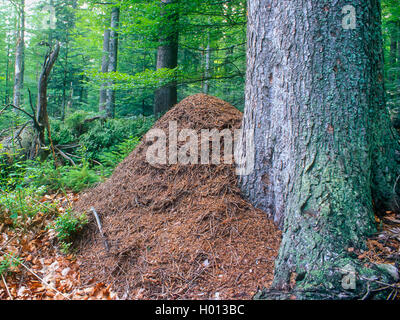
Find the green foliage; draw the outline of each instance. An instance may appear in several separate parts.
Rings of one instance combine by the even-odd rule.
[[[400,6],[398,0],[382,0],[382,10],[383,20],[382,27],[384,43],[385,65],[385,83],[387,95],[387,105],[390,110],[397,113],[400,111],[400,25],[399,21],[400,17]]]
[[[96,114],[81,110],[79,110],[69,115],[65,120],[65,124],[67,128],[76,134],[82,134],[85,130],[85,120],[90,118],[96,116]],[[86,128],[87,130],[87,125]]]
[[[65,123],[58,120],[52,120],[52,140],[55,145],[67,145],[73,143],[81,145],[85,152],[85,158],[99,161],[99,154],[104,151],[108,152],[116,145],[131,137],[141,138],[151,127],[155,121],[154,117],[135,116],[130,118],[114,119],[99,119],[87,122],[86,120],[95,118],[98,114],[82,111],[77,111],[66,118]]]
[[[24,183],[23,185],[30,185],[37,188],[44,187],[46,188],[46,191],[51,191],[63,189],[65,187],[61,179],[64,176],[68,169],[68,167],[62,166],[55,168],[54,161],[55,160],[52,159],[42,162],[38,160],[34,161],[27,161],[27,168]]]
[[[14,226],[20,226],[24,227],[31,219],[39,213],[46,214],[53,213],[55,209],[54,205],[44,204],[39,200],[45,191],[44,187],[37,188],[33,187],[19,187],[14,190],[0,191],[0,222],[4,222],[10,218],[13,222]]]
[[[71,156],[75,159],[76,167],[67,162],[63,165],[55,165],[54,159],[50,157],[45,161],[28,161],[16,154],[0,154],[0,188],[11,193],[8,200],[11,204],[14,200],[13,192],[17,190],[24,190],[23,192],[33,189],[50,191],[67,190],[78,192],[90,187],[99,182],[105,177],[110,175],[114,169],[136,146],[144,134],[150,129],[154,122],[154,117],[136,117],[121,119],[98,120],[90,122],[84,122],[89,118],[93,118],[96,114],[81,111],[70,115],[65,122],[51,120],[53,141],[54,145],[80,145],[80,148],[67,149]]]
[[[92,160],[101,161],[101,153],[113,151],[116,145],[124,141],[130,137],[135,138],[141,138],[150,128],[154,122],[154,118],[137,117],[132,119],[111,119],[104,123],[98,122],[100,121],[95,122],[89,130],[79,138],[80,144],[86,147],[85,157]]]
[[[0,187],[4,189],[7,188],[15,188],[22,183],[23,177],[25,173],[26,169],[26,165],[23,158],[16,153],[0,152]]]
[[[10,272],[11,271],[19,266],[22,262],[21,258],[20,258],[14,254],[7,253],[1,256],[0,257],[0,276]]]
[[[10,133],[9,131],[10,123],[15,122],[16,122],[16,114],[9,108],[10,109],[6,110],[1,114],[0,119],[0,131],[4,130],[4,132],[0,138],[4,137],[5,135]]]
[[[66,117],[65,121],[55,120],[51,120],[52,132],[52,137],[53,143],[58,144],[69,144],[77,141],[81,135],[89,130],[92,124],[85,121],[98,115],[94,113],[80,110],[71,114]]]
[[[54,120],[51,122],[52,132],[52,137],[53,143],[58,144],[68,144],[73,143],[77,139],[76,132],[75,132],[68,126],[63,122],[58,120]]]
[[[156,70],[146,70],[133,75],[117,72],[102,73],[95,71],[86,72],[85,75],[90,78],[94,81],[98,81],[100,83],[107,81],[113,81],[114,83],[113,89],[151,89],[155,90],[157,88],[161,85],[166,85],[172,78],[176,79],[179,74],[182,79],[183,75],[181,71],[177,69],[171,69],[163,68]]]
[[[121,143],[117,145],[110,151],[106,151],[100,154],[99,158],[100,158],[101,163],[105,166],[106,170],[105,175],[107,176],[111,174],[113,169],[129,155],[133,151],[140,141],[138,137],[132,137],[132,136]]]
[[[88,188],[101,180],[101,179],[94,170],[89,169],[89,165],[87,163],[79,167],[74,167],[66,171],[65,175],[63,175],[61,179],[62,185],[66,188],[76,192],[82,191],[84,189]]]
[[[48,228],[54,230],[59,241],[60,241],[61,249],[65,254],[68,251],[71,245],[71,241],[76,234],[88,223],[88,217],[84,214],[78,214],[74,212],[70,209],[67,209],[64,214],[60,214]]]
[[[87,188],[100,181],[101,179],[97,171],[90,168],[87,162],[84,162],[75,167],[66,165],[55,168],[53,159],[43,162],[36,161],[29,162],[29,169],[27,169],[27,174],[29,174],[29,178],[23,185],[28,184],[36,188],[45,188],[46,191],[69,190],[76,192],[82,191],[83,189]]]

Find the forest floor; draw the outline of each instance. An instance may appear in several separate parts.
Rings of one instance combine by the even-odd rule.
[[[146,160],[146,151],[150,144],[143,141],[129,157],[120,164],[110,179],[83,194],[57,194],[44,196],[41,203],[55,204],[59,215],[70,207],[80,212],[86,211],[90,222],[76,240],[70,254],[61,253],[53,230],[44,227],[54,220],[54,215],[37,215],[31,222],[28,228],[18,229],[4,223],[0,227],[0,253],[11,252],[22,259],[21,263],[0,279],[0,299],[184,299],[188,300],[205,299],[251,299],[258,290],[271,284],[273,277],[274,262],[279,249],[281,233],[263,211],[255,208],[243,199],[237,186],[233,165],[223,163],[216,165],[150,165]],[[240,126],[242,114],[227,103],[215,98],[203,95],[197,95],[184,100],[158,121],[154,127],[168,132],[170,121],[176,121],[178,128],[191,128],[198,132],[202,129],[234,129]],[[366,263],[386,263],[398,266],[400,259],[400,216],[388,212],[383,219],[376,218],[380,231],[367,242],[368,251],[358,251],[352,247],[348,249],[359,260]],[[107,250],[90,210],[92,206],[98,212],[109,247]],[[400,284],[393,285],[389,299],[400,298]]]
[[[0,254],[11,253],[10,259],[18,259],[6,274],[0,276],[0,299],[5,300],[85,300],[90,299],[101,300],[117,299],[117,296],[110,291],[110,286],[97,282],[82,284],[80,280],[79,262],[74,254],[65,254],[61,252],[54,231],[45,227],[52,224],[55,214],[51,215],[39,213],[25,228],[16,228],[11,220],[0,225]],[[62,194],[45,195],[41,200],[42,205],[56,204],[56,212],[61,215],[70,205],[78,199],[76,194],[71,193],[66,195]]]
[[[110,300],[128,298],[113,291],[112,283],[104,283],[94,278],[82,281],[80,268],[82,263],[78,255],[61,253],[53,230],[47,230],[42,226],[49,225],[52,221],[52,216],[38,215],[28,230],[19,230],[3,224],[0,227],[0,250],[14,253],[22,259],[23,263],[13,269],[0,279],[0,300]],[[400,258],[400,216],[388,211],[387,216],[381,220],[377,218],[379,226],[379,232],[373,237],[367,240],[368,250],[363,252],[353,251],[362,262],[369,263],[399,264]],[[220,291],[226,293],[220,298],[231,299],[250,299],[260,285],[259,281],[249,281],[245,287],[242,295],[230,295],[221,287],[218,277],[210,283],[203,283],[202,287],[194,286],[191,295],[187,295],[186,299],[205,299],[211,297],[201,294],[207,292],[214,292],[214,299],[216,298],[215,293]],[[53,194],[43,197],[43,203],[56,203],[60,213],[73,202],[77,202],[79,195],[73,193],[66,195]],[[400,299],[400,282],[393,286],[393,290],[388,298],[393,299]],[[136,299],[149,299],[145,291],[138,289]],[[270,269],[264,271],[270,280],[272,276]],[[262,269],[254,271],[259,276]],[[235,273],[236,278],[240,278],[240,273]],[[236,286],[236,280],[229,285]],[[254,264],[253,268],[258,266]]]

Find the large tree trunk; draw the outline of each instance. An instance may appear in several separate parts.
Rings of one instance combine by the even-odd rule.
[[[118,52],[118,33],[120,14],[120,7],[113,7],[111,14],[111,29],[110,33],[109,54],[109,59],[108,72],[117,72]],[[109,87],[107,90],[106,111],[108,117],[114,117],[115,111],[115,91],[113,87],[114,83],[110,82],[108,85]]]
[[[17,44],[16,48],[15,63],[14,85],[13,102],[15,106],[19,107],[21,103],[21,98],[23,86],[24,76],[24,63],[25,39],[24,41],[25,35],[25,0],[21,0],[18,7],[19,15],[19,23]]]
[[[107,28],[104,30],[103,45],[103,52],[101,70],[102,73],[106,73],[108,72],[109,62],[109,57],[110,35],[110,30],[111,29]],[[107,99],[107,95],[106,84],[102,82],[101,86],[100,91],[99,97],[100,95],[99,102],[99,112],[104,112],[106,111]]]
[[[395,151],[396,147],[384,98],[382,39],[380,25],[380,0],[340,0],[336,1],[308,0],[281,1],[275,0],[259,1],[251,0],[248,4],[248,62],[245,111],[243,125],[243,140],[254,132],[255,156],[254,172],[239,178],[240,185],[245,195],[258,207],[266,211],[283,230],[282,244],[276,263],[274,289],[289,289],[289,279],[297,274],[296,286],[315,297],[323,297],[325,293],[342,292],[341,282],[343,275],[339,270],[349,264],[361,274],[373,274],[371,270],[359,265],[349,257],[347,248],[363,248],[365,238],[375,232],[374,210],[382,211],[394,208],[393,187],[399,171]],[[349,10],[343,10],[350,3],[356,10],[356,29],[347,28]],[[240,156],[247,156],[244,147]],[[362,284],[356,291],[366,288]]]
[[[160,30],[161,35],[160,38],[160,44],[157,53],[157,70],[159,69],[166,68],[173,69],[177,67],[178,59],[178,27],[177,25],[179,14],[176,6],[177,0],[162,0],[161,4],[164,8],[162,13],[163,17]],[[175,80],[173,80],[155,91],[154,114],[157,115],[164,113],[177,103],[177,84]],[[167,7],[172,5],[174,7]]]

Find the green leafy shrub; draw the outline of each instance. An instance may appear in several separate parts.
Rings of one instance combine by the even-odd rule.
[[[56,145],[64,145],[73,143],[79,141],[79,137],[83,134],[87,132],[94,124],[94,122],[90,122],[84,123],[88,119],[97,116],[97,114],[80,110],[71,114],[66,118],[64,122],[59,120],[53,119],[51,120],[52,136],[53,143]]]
[[[79,136],[80,135],[87,131],[91,124],[92,123],[85,123],[85,120],[91,118],[95,117],[97,114],[90,112],[79,110],[80,111],[76,111],[70,115],[65,119],[65,123],[66,127]]]
[[[131,137],[134,138],[140,138],[150,129],[154,122],[154,117],[138,117],[131,119],[111,119],[104,123],[96,122],[91,129],[80,137],[80,144],[86,147],[86,158],[101,161],[100,154],[114,151],[115,146],[123,142]]]
[[[77,132],[75,132],[63,122],[58,120],[52,120],[51,125],[52,139],[54,144],[57,145],[65,145],[73,143],[77,140],[78,137]]]
[[[53,224],[47,227],[54,230],[58,239],[60,242],[61,250],[66,253],[69,249],[71,245],[71,242],[74,236],[88,223],[88,217],[84,214],[79,215],[70,209],[66,209],[65,213],[61,214],[54,220]]]
[[[21,259],[14,254],[12,253],[7,253],[1,256],[0,257],[0,275],[4,275],[9,272],[16,268],[22,263]]]
[[[90,187],[101,180],[101,178],[94,170],[90,169],[87,163],[79,167],[73,167],[66,171],[66,173],[62,176],[61,181],[62,185],[66,188],[76,192],[82,191],[82,190]]]
[[[26,170],[26,166],[24,158],[20,154],[16,153],[11,154],[7,152],[0,152],[0,187],[4,189],[5,188],[14,188],[21,184]]]
[[[85,154],[79,154],[86,159],[100,161],[100,154],[115,151],[115,146],[125,141],[130,138],[141,138],[151,127],[154,123],[155,117],[146,117],[140,116],[129,118],[117,119],[97,120],[85,123],[85,120],[95,117],[97,114],[84,111],[77,111],[66,118],[64,123],[58,120],[52,120],[52,140],[55,145],[63,145],[75,143],[79,144],[85,150]]]
[[[42,162],[38,160],[26,162],[26,169],[24,179],[24,185],[29,185],[37,187],[37,188],[45,186],[47,191],[53,191],[65,188],[62,179],[62,178],[68,170],[68,166],[60,166],[55,168],[53,159],[49,159]]]
[[[53,145],[79,144],[81,147],[69,150],[70,155],[78,166],[73,167],[66,160],[65,165],[55,166],[54,160],[51,153],[48,159],[44,161],[34,160],[26,160],[16,155],[5,154],[0,156],[0,190],[7,190],[11,192],[19,188],[24,188],[28,187],[41,188],[45,187],[46,191],[54,191],[67,189],[78,192],[93,185],[112,173],[114,169],[137,145],[142,137],[151,127],[154,123],[154,117],[145,117],[141,116],[121,119],[96,120],[92,122],[85,123],[86,119],[91,118],[97,114],[82,111],[78,111],[69,116],[65,121],[51,120]],[[62,156],[58,156],[59,161]]]
[[[33,217],[39,213],[47,214],[55,211],[54,205],[41,203],[40,200],[45,191],[44,187],[39,188],[29,187],[24,188],[19,187],[14,190],[0,191],[0,222],[10,218],[15,226],[24,226],[28,219]]]
[[[95,168],[91,169],[87,161],[84,162],[75,167],[69,166],[59,166],[55,168],[53,159],[43,162],[36,161],[31,162],[25,176],[26,181],[29,185],[37,187],[46,187],[46,191],[54,191],[67,189],[76,192],[82,191],[83,189],[87,188],[100,181],[101,181],[101,175],[99,175]]]
[[[125,159],[135,148],[139,144],[140,140],[138,137],[130,137],[121,143],[117,145],[109,151],[102,152],[99,156],[100,162],[105,166],[106,170],[106,175],[109,175],[117,165]]]

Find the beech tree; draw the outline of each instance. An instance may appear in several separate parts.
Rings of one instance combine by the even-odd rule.
[[[103,54],[102,58],[101,71],[102,73],[106,73],[108,72],[109,62],[109,57],[110,35],[110,30],[107,26],[104,31],[103,42]],[[106,84],[102,82],[101,86],[100,91],[99,97],[100,95],[99,102],[99,111],[102,112],[106,110],[107,100],[107,93]]]
[[[243,193],[258,207],[266,211],[284,231],[279,255],[275,265],[275,276],[272,288],[257,297],[281,297],[284,292],[292,289],[297,298],[351,297],[367,291],[367,281],[372,288],[377,277],[388,279],[388,274],[376,266],[362,266],[351,255],[350,251],[365,248],[365,238],[376,231],[374,213],[381,213],[387,210],[396,210],[396,180],[399,175],[397,138],[392,130],[384,96],[383,61],[381,26],[381,9],[379,0],[330,1],[326,0],[261,1],[249,0],[248,5],[248,57],[246,93],[246,104],[243,123],[243,142],[250,133],[254,132],[255,162],[253,173],[238,178]],[[341,282],[349,266],[357,276],[356,286],[347,291]],[[297,281],[294,288],[290,286],[290,279]],[[245,143],[241,155],[246,153]]]
[[[13,98],[13,104],[18,107],[20,106],[21,102],[22,89],[23,89],[24,74],[25,56],[24,58],[25,44],[25,0],[21,0],[16,6],[18,13],[18,22],[17,41],[15,59],[14,87]]]

